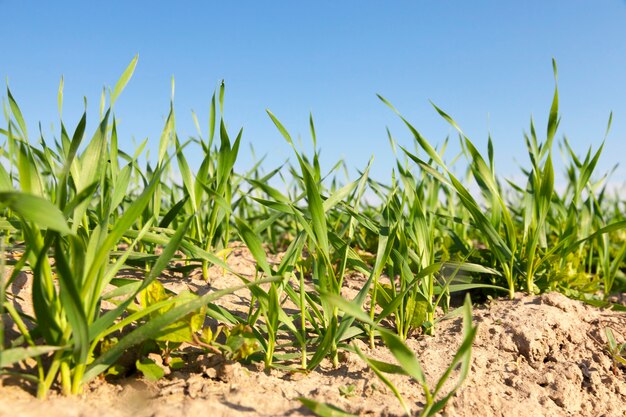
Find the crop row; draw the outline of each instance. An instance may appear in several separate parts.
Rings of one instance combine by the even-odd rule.
[[[0,343],[0,373],[12,373],[13,365],[33,357],[36,372],[22,376],[35,382],[42,398],[57,382],[64,393],[80,393],[87,382],[100,375],[115,372],[118,360],[129,348],[148,345],[169,357],[182,343],[239,360],[260,360],[268,367],[313,370],[327,357],[337,365],[340,349],[354,349],[387,384],[384,372],[408,373],[423,387],[427,401],[424,415],[436,413],[454,391],[441,393],[442,383],[429,388],[418,361],[402,341],[418,331],[435,334],[438,306],[444,314],[455,313],[454,293],[472,293],[474,297],[558,291],[605,307],[612,292],[626,289],[626,203],[608,192],[606,178],[595,173],[603,145],[577,156],[565,138],[558,145],[566,161],[565,187],[556,187],[553,150],[559,119],[556,87],[544,139],[540,139],[533,122],[525,139],[530,164],[522,170],[524,183],[507,181],[497,176],[491,138],[485,156],[442,109],[434,108],[457,131],[462,151],[446,162],[446,142],[436,148],[384,98],[380,99],[400,117],[414,138],[415,149],[403,148],[389,135],[397,163],[390,180],[381,183],[369,176],[371,161],[354,181],[339,181],[340,160],[329,172],[322,172],[314,124],[311,117],[312,156],[301,152],[275,114],[267,113],[294,154],[293,162],[266,172],[260,162],[243,174],[234,171],[243,132],[227,132],[223,111],[224,83],[211,98],[208,132],[182,141],[176,133],[173,102],[160,138],[155,164],[139,162],[147,143],[143,142],[131,155],[120,150],[113,107],[135,69],[135,57],[113,89],[105,96],[96,131],[86,140],[86,112],[71,133],[61,120],[58,137],[31,142],[20,108],[9,89],[5,106],[6,126],[0,133],[5,139],[0,148],[0,228],[4,247],[19,255],[4,258],[0,295],[1,320],[20,330],[20,338]],[[212,264],[240,278],[242,286],[200,295],[167,291],[158,279],[165,271],[200,272],[206,281]],[[467,373],[475,328],[471,323],[471,307],[468,301],[460,308],[465,316],[465,340],[441,382],[461,363],[460,382]],[[349,340],[364,337],[373,347],[380,338],[397,358],[400,366],[380,363],[364,356]],[[17,309],[10,287],[21,272],[31,276],[34,316]],[[231,268],[226,260],[234,242],[244,243],[257,264],[253,279]],[[250,303],[244,318],[219,306],[220,296],[248,287]],[[351,273],[364,277],[364,284],[352,300],[340,296]],[[203,150],[199,169],[192,171],[184,153],[191,145]],[[137,369],[158,379],[160,370],[145,357],[137,359]],[[134,269],[142,278],[122,278],[121,269]],[[452,166],[466,163],[465,175],[459,178]],[[296,307],[298,315],[286,314],[285,304]],[[61,115],[64,88],[61,82],[58,98]],[[205,326],[207,317],[220,327]],[[302,400],[313,408],[322,406]]]

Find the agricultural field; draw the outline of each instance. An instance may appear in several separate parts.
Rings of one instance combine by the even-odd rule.
[[[127,154],[119,146],[114,106],[135,70],[136,57],[102,100],[100,115],[84,115],[75,127],[61,123],[55,138],[33,137],[19,108],[19,92],[7,90],[4,109],[6,123],[0,129],[0,318],[0,415],[200,415],[435,416],[549,415],[626,416],[626,199],[607,184],[607,173],[597,171],[604,144],[577,155],[566,139],[558,140],[559,98],[556,86],[546,128],[531,125],[524,139],[528,154],[519,182],[500,177],[494,164],[495,147],[491,139],[482,153],[443,109],[434,109],[457,131],[462,153],[446,155],[447,140],[435,146],[382,95],[379,100],[402,120],[415,142],[411,149],[399,145],[390,131],[389,141],[397,160],[391,177],[383,180],[369,176],[371,161],[356,178],[345,179],[341,160],[328,172],[322,171],[314,121],[309,119],[313,154],[304,153],[275,114],[266,112],[276,127],[277,142],[293,150],[292,162],[267,170],[262,160],[243,173],[235,170],[243,132],[230,130],[225,120],[223,82],[214,92],[207,121],[197,122],[198,134],[188,139],[177,136],[173,102],[160,137],[156,158],[145,158],[146,141]],[[201,164],[193,170],[187,158],[190,149],[202,150]],[[95,132],[86,132],[87,116],[99,120]],[[556,172],[553,161],[562,156],[566,172]],[[63,107],[63,81],[58,92],[59,115]]]

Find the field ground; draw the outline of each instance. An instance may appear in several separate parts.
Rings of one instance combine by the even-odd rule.
[[[472,364],[469,377],[445,408],[443,416],[626,416],[626,369],[614,365],[606,348],[605,328],[612,328],[618,342],[623,343],[626,335],[626,314],[594,308],[554,292],[533,297],[519,293],[513,300],[499,299],[474,307],[474,321],[479,327],[472,354]],[[172,372],[157,382],[150,382],[136,375],[114,380],[98,379],[87,386],[86,393],[79,397],[65,397],[53,392],[47,400],[37,400],[24,382],[8,378],[0,379],[0,416],[105,416],[109,417],[124,416],[290,416],[313,415],[296,398],[303,397],[324,401],[361,416],[401,416],[403,412],[396,398],[354,353],[342,353],[339,367],[334,369],[328,360],[310,374],[276,370],[264,371],[262,363],[243,364],[226,361],[215,355],[198,353],[188,348],[185,368]],[[436,381],[448,365],[462,338],[460,317],[438,322],[435,337],[419,335],[409,338],[407,344],[417,353],[430,381]],[[420,411],[421,388],[407,378],[396,376],[393,380],[413,410]],[[227,263],[243,275],[254,272],[254,260],[245,248],[232,252]],[[164,283],[176,292],[187,288],[199,293],[206,291],[207,283],[192,276],[173,280],[163,279]],[[239,284],[239,279],[213,267],[210,290]],[[248,293],[244,289],[219,301],[231,311],[246,309]],[[363,342],[357,342],[366,354],[377,359],[393,362],[392,356],[382,344],[372,351]],[[346,297],[356,292],[362,283],[357,275],[346,283]],[[13,291],[30,294],[29,279],[14,282]],[[626,303],[626,294],[622,294],[621,304]]]

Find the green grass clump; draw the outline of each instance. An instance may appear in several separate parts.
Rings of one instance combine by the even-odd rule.
[[[422,387],[427,403],[422,415],[433,415],[457,389],[444,394],[440,390],[456,365],[461,364],[460,384],[467,373],[476,327],[472,325],[469,301],[462,308],[465,320],[464,341],[448,370],[434,389],[426,385],[420,365],[403,342],[417,332],[435,334],[440,306],[445,314],[457,312],[451,300],[454,293],[470,291],[476,296],[556,291],[606,307],[611,293],[626,289],[626,234],[625,201],[609,194],[606,178],[595,175],[603,144],[579,158],[565,139],[558,144],[565,161],[565,187],[557,187],[553,150],[559,121],[557,88],[550,109],[545,139],[540,140],[532,121],[525,139],[530,164],[522,169],[523,185],[497,176],[492,138],[484,155],[446,112],[435,106],[435,111],[457,130],[462,151],[446,163],[447,143],[437,149],[400,115],[415,140],[415,151],[399,146],[389,131],[389,141],[396,155],[396,165],[388,182],[370,178],[371,160],[355,180],[340,180],[343,161],[337,161],[329,172],[322,172],[314,122],[309,118],[313,155],[302,153],[274,113],[267,112],[296,159],[265,173],[261,159],[245,174],[234,171],[243,134],[229,135],[224,118],[224,82],[210,100],[209,129],[204,135],[194,113],[198,136],[181,141],[176,132],[173,100],[159,142],[156,163],[141,163],[146,141],[129,154],[119,148],[114,105],[135,70],[136,56],[109,93],[103,93],[97,129],[88,140],[86,111],[70,134],[61,118],[58,137],[31,142],[23,115],[11,91],[7,89],[6,128],[0,129],[0,227],[3,247],[19,252],[19,258],[1,258],[10,268],[0,282],[0,318],[13,322],[22,336],[0,346],[0,373],[15,373],[12,365],[34,357],[36,373],[21,375],[37,384],[40,398],[55,386],[67,394],[79,394],[85,384],[99,375],[116,372],[119,357],[130,349],[161,354],[172,367],[181,365],[173,353],[183,343],[233,359],[262,362],[268,368],[312,371],[327,357],[337,366],[340,349],[356,350],[398,397],[408,415],[412,410],[383,374],[406,373]],[[169,292],[157,281],[163,273],[190,273],[198,268],[206,281],[212,264],[239,278],[242,286],[201,295]],[[22,271],[32,276],[33,317],[17,309],[10,285]],[[234,242],[243,242],[258,266],[253,277],[238,274],[225,262]],[[399,365],[384,364],[367,357],[349,342],[364,337],[373,348],[381,340],[397,358]],[[219,306],[219,297],[246,286],[251,296],[244,316]],[[157,379],[164,373],[143,353],[134,366],[147,377]],[[366,277],[363,285],[351,300],[343,298],[347,277],[353,273]],[[201,149],[201,164],[194,173],[185,155],[189,148]],[[320,413],[340,413],[333,407],[302,400]],[[459,178],[453,165],[466,162],[467,178]],[[219,325],[217,333],[203,325],[207,316]],[[131,269],[141,278],[122,278],[122,269]],[[609,346],[616,359],[623,356],[616,345]],[[62,115],[63,80],[57,97]],[[376,204],[366,200],[367,194],[377,196]],[[389,107],[401,115],[386,99],[379,97]],[[286,304],[298,314],[286,314]]]

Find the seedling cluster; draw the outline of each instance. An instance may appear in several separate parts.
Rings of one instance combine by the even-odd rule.
[[[626,202],[610,194],[605,177],[595,172],[604,145],[577,156],[565,138],[558,144],[566,166],[565,187],[555,186],[554,145],[559,121],[557,88],[554,93],[545,138],[541,140],[532,120],[525,138],[530,165],[522,169],[523,183],[504,180],[496,174],[493,140],[489,139],[487,153],[483,155],[449,115],[435,105],[435,110],[457,131],[462,151],[446,162],[446,145],[436,148],[384,98],[379,98],[401,118],[414,140],[414,150],[401,146],[388,134],[397,161],[391,178],[383,183],[369,176],[372,160],[354,180],[341,180],[342,160],[328,172],[322,172],[313,117],[309,122],[314,154],[305,155],[273,112],[267,114],[294,154],[293,161],[266,173],[260,161],[244,174],[234,170],[243,134],[228,132],[224,118],[224,83],[211,98],[208,132],[203,132],[194,113],[198,135],[185,140],[177,137],[173,102],[161,134],[155,163],[144,162],[145,141],[131,154],[120,150],[114,106],[137,64],[136,56],[110,92],[103,93],[97,129],[87,140],[87,113],[71,131],[61,119],[58,134],[51,140],[41,135],[33,142],[15,97],[8,89],[4,110],[7,127],[0,129],[0,226],[3,248],[0,294],[1,333],[10,324],[22,334],[8,341],[0,334],[0,373],[15,373],[14,365],[31,358],[36,371],[21,375],[37,384],[40,398],[56,387],[66,394],[77,394],[96,376],[120,373],[119,359],[132,348],[139,353],[134,366],[150,379],[163,377],[163,370],[151,358],[156,351],[172,369],[181,365],[177,350],[186,345],[234,360],[259,361],[267,368],[312,371],[328,358],[337,366],[341,349],[356,352],[395,394],[409,415],[411,408],[386,376],[389,372],[409,375],[423,390],[426,400],[422,415],[433,415],[443,407],[469,372],[472,342],[476,334],[469,296],[461,307],[452,301],[455,294],[471,293],[477,297],[556,291],[605,307],[612,292],[626,289]],[[417,333],[435,334],[440,317],[460,313],[464,319],[464,339],[449,368],[434,387],[428,386],[420,363],[404,341]],[[208,281],[212,265],[242,280],[240,286],[218,291],[173,293],[159,281],[163,274],[199,272]],[[244,243],[256,263],[255,277],[242,275],[226,262],[235,241]],[[24,272],[32,279],[33,316],[20,311],[10,285]],[[351,340],[363,338],[373,347],[385,345],[398,361],[394,365],[368,358]],[[247,314],[237,315],[220,305],[220,297],[245,288],[249,291]],[[356,273],[365,281],[354,297],[342,297],[348,278]],[[302,402],[321,415],[343,415],[337,408],[302,398]],[[184,152],[193,146],[203,152],[199,169],[192,170]],[[622,363],[623,349],[608,332],[612,357]],[[459,383],[444,393],[444,382],[455,374]],[[454,166],[465,162],[467,175],[459,176]],[[59,115],[63,106],[63,80],[58,93]],[[119,274],[123,270],[134,270],[136,277]],[[347,397],[353,392],[348,385],[340,392]],[[299,314],[286,314],[287,305]]]

